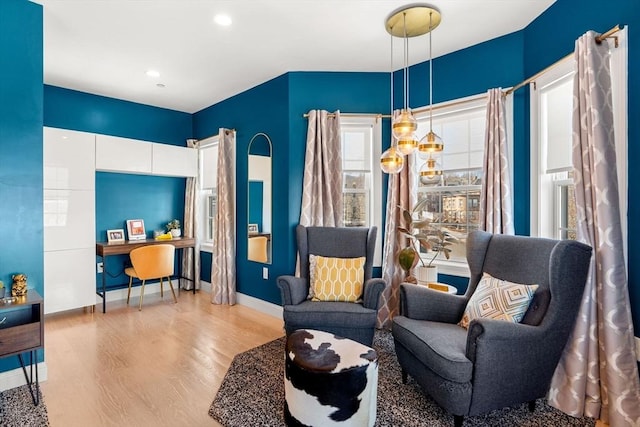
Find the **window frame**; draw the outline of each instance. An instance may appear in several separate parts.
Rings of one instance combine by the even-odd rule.
[[[213,253],[213,230],[211,230],[210,219],[215,218],[215,214],[212,218],[209,210],[211,197],[217,197],[217,190],[216,186],[210,187],[204,187],[204,181],[203,176],[205,169],[203,164],[204,158],[202,150],[217,149],[219,142],[219,136],[215,135],[198,142],[198,164],[197,187],[198,208],[196,214],[202,220],[198,221],[204,226],[198,228],[198,239],[201,251]],[[211,235],[210,239],[207,237]]]
[[[382,173],[378,165],[378,161],[381,155],[382,135],[381,117],[373,115],[369,116],[357,116],[341,115],[340,119],[342,144],[345,144],[342,136],[344,131],[361,129],[369,134],[370,152],[369,161],[370,181],[368,189],[355,191],[344,188],[344,183],[342,193],[344,194],[368,192],[368,198],[367,219],[368,223],[366,226],[376,226],[378,230],[374,255],[373,266],[378,267],[382,266],[382,243],[383,239],[382,230],[382,218],[383,214],[382,201]],[[350,172],[358,172],[366,170],[344,169],[344,155],[343,158],[343,174]]]

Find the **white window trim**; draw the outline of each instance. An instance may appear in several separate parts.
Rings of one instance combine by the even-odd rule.
[[[626,262],[628,261],[627,248],[627,232],[628,178],[628,98],[628,31],[626,26],[617,33],[618,47],[613,46],[614,41],[610,39],[606,40],[611,45],[611,62],[613,106],[615,113],[614,117],[614,125],[620,206],[624,256]],[[532,237],[542,235],[539,213],[539,208],[543,200],[549,201],[552,194],[544,194],[546,198],[542,198],[543,194],[540,170],[544,154],[539,146],[539,139],[538,124],[540,120],[539,114],[539,101],[535,86],[544,87],[548,85],[574,70],[574,62],[572,57],[568,57],[563,62],[552,68],[530,84],[530,151],[531,172],[530,179],[530,194],[531,217],[530,228]]]
[[[375,116],[359,117],[355,117],[344,115],[340,117],[341,125],[352,125],[362,127],[369,126],[371,129],[372,145],[371,160],[371,176],[370,203],[369,211],[370,225],[377,227],[378,232],[374,256],[373,267],[380,267],[382,264],[382,242],[384,238],[382,231],[382,172],[377,162],[381,155],[382,137],[381,119]]]
[[[434,118],[444,115],[461,112],[471,109],[486,108],[487,99],[486,94],[478,94],[432,105],[437,111],[432,112]],[[453,261],[436,258],[432,263],[438,267],[438,273],[455,276],[470,278],[470,272],[467,261]],[[508,96],[506,102],[505,107],[507,115],[507,127],[509,150],[509,158],[512,163],[513,139],[513,103],[512,96]],[[429,116],[428,110],[415,115],[415,117],[418,121],[428,120]],[[426,262],[430,260],[430,256],[421,255],[422,260]],[[511,179],[513,183],[513,168],[510,168]],[[458,188],[463,190],[467,189],[464,185]],[[419,107],[421,111],[427,107]],[[418,135],[419,138],[424,135]]]
[[[199,244],[199,250],[203,252],[213,253],[213,241],[210,241],[205,238],[207,223],[207,211],[208,207],[206,190],[200,187],[201,181],[202,160],[199,156],[198,167],[197,197],[199,198],[199,212],[196,213],[200,219],[197,240]],[[219,135],[215,135],[200,141],[199,140],[198,149],[206,148],[219,144]]]

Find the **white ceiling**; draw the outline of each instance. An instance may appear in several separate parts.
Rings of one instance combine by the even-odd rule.
[[[33,0],[44,6],[44,79],[47,84],[191,113],[195,112],[289,71],[390,71],[390,37],[384,27],[385,18],[394,10],[412,1],[370,0]],[[442,23],[433,33],[434,58],[448,53],[522,29],[556,0],[435,0],[431,3],[442,12]],[[408,61],[412,64],[428,60],[428,35],[410,39]],[[234,22],[229,28],[219,26],[212,21],[217,13],[227,13]],[[394,39],[394,69],[402,68],[401,39]],[[158,79],[145,76],[147,69],[156,69],[162,74]]]

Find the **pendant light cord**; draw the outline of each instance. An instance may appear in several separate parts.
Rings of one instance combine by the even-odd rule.
[[[432,85],[432,76],[433,72],[432,59],[432,16],[433,12],[431,11],[429,14],[429,106],[430,104],[429,112],[430,128],[430,132],[432,132],[432,117],[433,108]]]
[[[404,101],[404,108],[407,112],[409,103],[408,100],[408,94],[409,96],[408,89],[408,42],[406,22],[406,11],[403,14],[403,21],[404,43],[404,83],[403,81],[404,91],[403,95]]]

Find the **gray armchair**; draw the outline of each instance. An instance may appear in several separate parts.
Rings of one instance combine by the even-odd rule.
[[[465,415],[477,415],[491,410],[529,401],[529,409],[533,411],[536,399],[546,395],[553,374],[576,318],[584,288],[591,256],[591,247],[575,241],[561,241],[521,236],[493,235],[486,232],[471,232],[467,241],[467,258],[471,275],[466,295],[455,296],[414,285],[400,285],[401,315],[394,318],[391,328],[404,382],[410,374],[436,402],[454,416],[455,426],[461,426]],[[467,330],[457,325],[484,271],[497,278],[523,284],[539,284],[538,288],[521,323],[514,323],[484,318],[473,320]]]
[[[278,277],[277,284],[280,289],[283,307],[284,324],[287,336],[297,329],[316,329],[332,333],[371,346],[373,339],[380,295],[386,284],[382,279],[372,277],[373,257],[377,231],[376,227],[367,228],[308,227],[297,225],[296,232],[300,263],[300,277],[286,275]],[[347,258],[366,257],[364,268],[364,286],[362,303],[342,302],[324,302],[308,300],[309,288],[309,254],[327,257]]]

